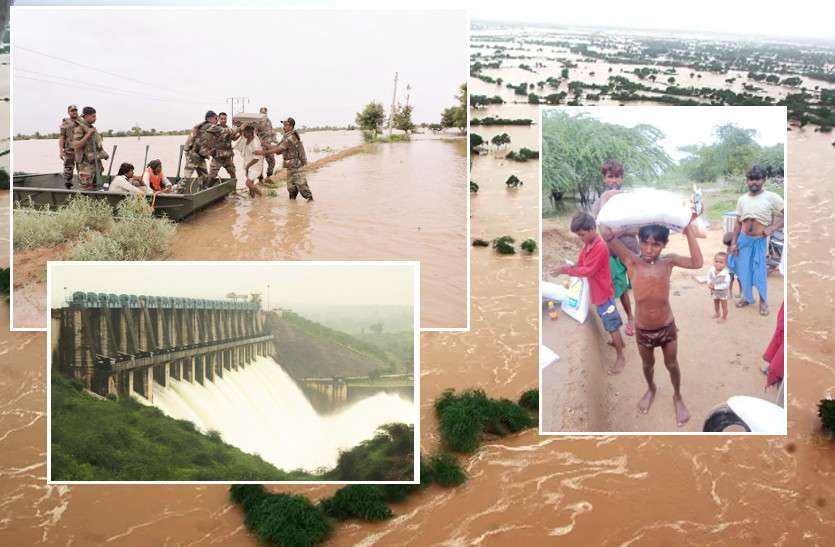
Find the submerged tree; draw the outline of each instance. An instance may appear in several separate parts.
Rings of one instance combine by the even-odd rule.
[[[362,112],[357,113],[355,120],[357,124],[362,130],[370,132],[374,138],[376,137],[382,126],[385,119],[384,109],[382,103],[372,102],[367,104]]]
[[[413,107],[409,105],[403,106],[397,106],[393,115],[393,126],[397,129],[408,133],[414,130],[415,126],[411,118],[413,110]]]
[[[446,109],[442,112],[441,125],[444,127],[457,127],[461,132],[465,131],[467,124],[467,91],[466,82],[459,87],[459,91],[456,97],[458,105]]]

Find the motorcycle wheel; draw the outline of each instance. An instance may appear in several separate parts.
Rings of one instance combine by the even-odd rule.
[[[749,427],[733,411],[728,405],[720,405],[711,411],[704,423],[703,432],[722,432],[731,427],[742,427],[745,432],[750,432]]]

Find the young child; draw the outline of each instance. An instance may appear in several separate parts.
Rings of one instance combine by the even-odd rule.
[[[710,270],[708,274],[708,286],[714,301],[715,313],[713,318],[723,321],[727,320],[728,310],[728,302],[731,283],[732,275],[727,268],[727,261],[728,255],[724,252],[718,252],[714,257],[714,265]],[[720,319],[720,304],[721,306],[722,314]]]
[[[607,374],[613,375],[621,373],[625,367],[624,342],[619,330],[623,323],[616,307],[614,297],[614,289],[609,268],[609,248],[597,233],[595,219],[589,213],[579,212],[571,220],[571,231],[583,241],[584,245],[580,253],[576,266],[562,266],[550,273],[554,275],[565,274],[589,279],[590,299],[602,321],[605,330],[610,333],[617,358]]]
[[[729,299],[733,299],[733,285],[734,279],[736,279],[740,296],[742,292],[741,282],[735,273],[734,265],[730,248],[733,242],[734,232],[726,232],[723,237],[723,243],[726,247],[727,263],[727,268],[730,276],[729,295]]]
[[[611,249],[626,264],[633,287],[636,305],[636,340],[643,365],[643,369],[648,388],[638,405],[640,412],[646,414],[652,405],[657,389],[654,379],[654,347],[661,347],[666,367],[669,373],[674,392],[673,397],[677,426],[682,426],[691,418],[680,393],[680,371],[677,359],[677,330],[669,300],[670,292],[670,282],[673,266],[697,270],[703,266],[703,258],[691,224],[683,230],[687,238],[690,255],[686,257],[673,254],[660,256],[668,241],[669,229],[658,224],[641,227],[638,234],[640,255],[633,253],[616,237],[618,233],[606,228],[603,234]]]

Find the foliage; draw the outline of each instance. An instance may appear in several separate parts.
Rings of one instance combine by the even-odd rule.
[[[482,239],[477,238],[473,240],[472,245],[476,247],[487,247],[491,244],[487,241]]]
[[[266,491],[262,485],[233,485],[230,489],[230,496],[234,502],[240,505],[245,517],[245,526],[264,543],[286,547],[305,547],[319,544],[331,534],[333,527],[330,521],[304,496],[285,493],[271,493]]]
[[[405,481],[412,480],[414,476],[414,426],[405,424],[395,423],[380,426],[376,435],[347,451],[340,452],[336,468],[325,473],[324,477],[328,480],[379,481]]]
[[[835,433],[835,400],[829,399],[824,399],[820,401],[818,409],[818,415],[821,419],[823,428],[831,433]]]
[[[518,404],[522,407],[526,409],[534,412],[538,411],[539,405],[539,389],[531,389],[524,392],[520,397]]]
[[[779,144],[769,147],[761,147],[754,139],[756,131],[752,129],[744,129],[732,124],[725,124],[714,129],[715,143],[708,145],[693,145],[681,148],[690,155],[681,161],[681,165],[687,175],[697,182],[712,182],[723,178],[740,177],[755,164],[759,164],[766,168],[768,176],[783,176],[784,170],[783,145]]]
[[[466,474],[454,456],[450,454],[442,452],[431,457],[429,461],[429,465],[432,481],[442,486],[447,487],[458,486],[464,483],[467,478]]]
[[[439,428],[443,444],[452,451],[468,453],[472,452],[478,447],[482,434],[486,432],[502,436],[533,426],[535,421],[524,409],[511,401],[504,399],[497,400],[488,398],[482,390],[467,390],[457,394],[452,390],[447,390],[435,401],[434,408],[440,423]]]
[[[467,89],[466,82],[459,87],[459,91],[455,98],[459,102],[457,106],[447,108],[442,112],[441,123],[442,127],[455,127],[462,131],[466,130],[467,122]]]
[[[479,185],[476,182],[471,180],[469,184],[470,192],[473,193],[477,193],[479,189]]]
[[[505,133],[495,135],[491,140],[491,143],[495,145],[497,148],[508,144],[511,142],[511,137],[506,133]]]
[[[483,138],[479,135],[477,133],[471,132],[469,138],[470,146],[470,150],[475,152],[476,148],[484,143]]]
[[[513,119],[497,118],[490,116],[482,118],[477,118],[471,119],[470,124],[472,126],[484,126],[507,125],[529,126],[533,123],[531,119]]]
[[[53,212],[45,208],[38,208],[29,203],[20,203],[13,215],[14,229],[14,249],[27,249],[39,247],[51,247],[82,237],[88,230],[105,231],[113,226],[112,209],[106,201],[93,199],[82,195],[72,196],[58,211]]]
[[[537,242],[533,239],[527,239],[521,243],[520,248],[525,251],[529,253],[534,253],[537,248]]]
[[[522,147],[518,152],[510,151],[505,157],[508,159],[515,161],[522,162],[528,161],[530,159],[539,159],[539,152],[537,151]]]
[[[409,105],[401,106],[397,106],[393,115],[393,128],[400,130],[405,131],[407,134],[415,129],[415,125],[412,121],[412,117],[413,107]]]
[[[604,191],[600,169],[605,160],[616,159],[624,165],[626,182],[655,180],[673,163],[659,143],[664,135],[656,128],[645,124],[629,128],[596,120],[585,114],[572,115],[566,112],[555,110],[546,110],[543,114],[543,191],[546,196],[555,191],[578,196],[582,207],[590,206],[593,196]]]
[[[0,271],[0,293],[8,299],[10,295],[10,275],[11,271],[10,268],[2,268]]]
[[[319,504],[322,511],[329,516],[341,520],[346,520],[355,518],[367,521],[385,520],[392,517],[392,512],[383,498],[383,491],[375,485],[367,484],[353,484],[338,490],[333,497],[323,499]]]
[[[508,188],[516,188],[519,186],[523,185],[523,183],[519,178],[514,175],[510,175],[506,181],[505,183]]]
[[[52,480],[142,480],[146,481],[241,480],[311,480],[318,478],[302,471],[287,472],[278,469],[254,455],[248,454],[224,442],[218,437],[201,434],[190,421],[171,419],[155,407],[145,406],[129,398],[116,401],[97,399],[81,391],[81,385],[55,372],[51,382],[52,406],[51,422]]]
[[[366,105],[362,111],[356,114],[355,120],[360,129],[370,132],[375,137],[379,132],[383,124],[385,117],[384,109],[382,104],[377,102],[372,101]]]
[[[501,254],[515,254],[515,249],[513,245],[515,241],[511,236],[506,235],[494,239],[492,243],[494,250]]]

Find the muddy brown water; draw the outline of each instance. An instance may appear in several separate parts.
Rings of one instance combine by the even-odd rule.
[[[178,224],[176,239],[167,260],[417,260],[421,262],[421,327],[465,328],[467,317],[467,252],[466,225],[467,189],[465,140],[420,135],[408,143],[377,144],[306,174],[316,201],[288,201],[286,187],[277,188],[274,195],[252,200],[242,191]],[[303,135],[308,150],[320,150],[311,154],[311,163],[355,147],[358,131],[322,131]],[[15,170],[56,170],[46,158],[54,152],[55,141],[16,141]],[[36,326],[44,311],[35,309],[28,313],[32,296],[25,286],[16,305],[16,325]],[[177,150],[169,136],[139,139],[125,138],[123,157],[144,153],[144,141],[157,140],[160,150]]]
[[[491,443],[462,460],[471,478],[464,487],[448,490],[433,487],[394,507],[395,519],[375,524],[352,522],[338,525],[328,545],[536,545],[827,545],[835,532],[835,441],[822,434],[814,405],[826,395],[835,396],[834,342],[829,327],[833,322],[835,253],[831,232],[835,154],[830,138],[807,130],[789,134],[789,215],[790,251],[788,319],[789,345],[788,437],[540,437],[534,430]],[[221,545],[258,546],[243,528],[241,512],[229,502],[225,486],[49,486],[45,485],[44,335],[4,333],[0,358],[0,448],[3,458],[0,500],[0,544],[17,545]],[[537,382],[537,259],[523,256],[498,256],[488,249],[472,250],[472,330],[467,333],[422,333],[421,444],[429,452],[438,442],[430,403],[445,387],[481,386],[494,396],[514,397]],[[536,238],[538,217],[536,184],[509,193],[502,183],[511,173],[532,176],[537,164],[510,164],[491,157],[475,158],[473,176],[483,188],[472,200],[472,236],[488,238],[501,234]],[[296,488],[316,498],[332,491],[333,487]]]

